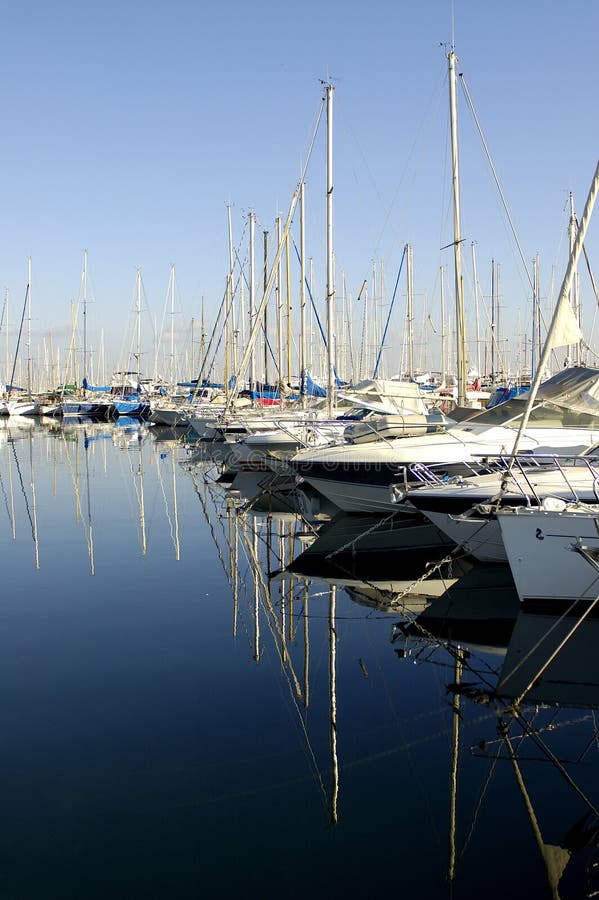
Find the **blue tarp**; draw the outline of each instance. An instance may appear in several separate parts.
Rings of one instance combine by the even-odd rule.
[[[510,387],[506,386],[497,388],[488,401],[486,408],[490,409],[506,401],[514,398],[530,391],[530,385],[524,386],[516,386]]]
[[[111,390],[110,386],[98,386],[90,385],[86,378],[84,376],[83,383],[83,389],[88,391],[95,392],[100,392],[107,393]]]
[[[302,373],[300,393],[303,395],[319,397],[326,397],[327,394],[326,390],[316,383],[313,380],[309,372]]]

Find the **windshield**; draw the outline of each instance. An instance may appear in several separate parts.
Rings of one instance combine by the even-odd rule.
[[[530,427],[559,427],[582,428],[599,428],[599,417],[588,412],[582,412],[548,402],[543,402],[533,407],[529,420]],[[512,399],[483,412],[469,420],[473,424],[496,425],[513,425],[518,423],[524,414],[525,408],[525,401],[517,399]]]

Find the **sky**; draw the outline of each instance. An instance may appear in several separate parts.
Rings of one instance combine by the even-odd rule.
[[[227,210],[230,206],[235,252],[247,261],[249,212],[256,213],[256,235],[268,230],[273,253],[276,216],[285,217],[310,146],[326,83],[333,84],[333,237],[338,314],[351,308],[353,352],[357,354],[366,303],[369,323],[385,321],[405,244],[412,245],[419,362],[426,368],[437,365],[442,265],[450,329],[453,298],[451,185],[446,52],[452,43],[517,236],[516,244],[462,86],[458,84],[461,209],[470,363],[475,359],[473,261],[477,268],[481,341],[490,300],[492,259],[498,267],[501,341],[513,353],[531,331],[532,258],[539,254],[541,294],[547,318],[566,267],[570,191],[580,218],[598,158],[599,6],[592,0],[573,0],[568,4],[535,0],[506,0],[501,4],[460,0],[422,0],[418,3],[377,1],[362,5],[310,0],[294,7],[268,2],[213,4],[194,2],[24,0],[2,6],[2,81],[0,91],[0,276],[8,298],[8,334],[4,309],[0,361],[14,354],[27,286],[27,257],[31,257],[31,356],[64,363],[76,320],[75,346],[81,349],[81,278],[84,248],[88,255],[87,345],[96,367],[122,368],[134,340],[136,272],[142,272],[144,365],[153,367],[155,336],[174,329],[178,346],[189,340],[193,319],[197,345],[202,304],[208,331],[222,300],[229,263]],[[306,255],[311,259],[314,302],[323,317],[326,288],[326,143],[323,117],[306,172]],[[397,288],[385,353],[389,375],[399,370],[405,294],[405,267]],[[586,270],[580,269],[585,332],[591,345],[595,302]],[[597,225],[592,221],[586,244],[591,269],[598,250]],[[173,315],[167,295],[171,266],[177,274]],[[338,344],[349,331],[341,322]],[[299,243],[297,215],[291,232]]]

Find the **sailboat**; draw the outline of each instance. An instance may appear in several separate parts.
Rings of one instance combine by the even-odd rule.
[[[138,268],[136,278],[136,350],[135,357],[137,365],[136,371],[120,371],[113,374],[110,388],[113,416],[126,416],[144,419],[149,418],[151,411],[149,390],[147,384],[142,378],[140,372],[141,346],[141,272]]]
[[[107,394],[108,388],[94,386],[89,383],[88,376],[87,323],[87,250],[84,250],[82,277],[81,276],[83,312],[83,390],[76,395],[63,396],[59,405],[59,414],[65,417],[84,417],[99,420],[108,420],[112,409],[112,403]],[[76,330],[73,329],[73,337]]]
[[[7,389],[6,409],[9,416],[27,416],[36,415],[38,411],[38,400],[32,396],[31,347],[31,258],[29,257],[27,262],[28,266],[27,285],[22,317],[19,331],[11,376]],[[27,314],[27,387],[25,392],[22,388],[16,388],[14,382],[24,319]],[[18,391],[20,395],[14,398],[13,394]]]

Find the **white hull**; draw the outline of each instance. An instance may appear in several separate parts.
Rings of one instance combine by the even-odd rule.
[[[498,522],[494,517],[477,516],[473,515],[454,516],[444,513],[430,512],[426,511],[425,516],[432,522],[451,540],[461,547],[465,551],[481,562],[506,563],[507,558]]]
[[[384,511],[389,508],[390,496],[383,497],[384,489],[407,480],[414,487],[419,481],[414,466],[438,466],[442,475],[456,474],[461,465],[478,462],[489,456],[507,455],[512,451],[526,406],[523,400],[513,399],[462,422],[419,436],[361,444],[347,444],[299,452],[289,461],[297,473],[344,511]],[[596,414],[594,394],[599,388],[599,369],[574,368],[551,378],[541,386],[527,426],[519,441],[519,451],[536,454],[559,453],[577,455],[595,445],[599,439],[599,418]],[[368,506],[370,495],[373,505]]]
[[[331,503],[341,511],[349,513],[384,514],[397,511],[397,504],[393,502],[389,485],[366,484],[355,482],[338,481],[333,478],[329,479],[322,478],[312,479],[306,476],[305,481],[319,492]]]
[[[544,465],[531,467],[526,459],[519,460],[508,475],[490,474],[471,477],[458,482],[418,488],[409,492],[406,499],[418,509],[453,541],[480,561],[487,562],[507,562],[507,557],[494,511],[497,502],[505,507],[522,506],[538,507],[544,498],[551,497],[572,501],[596,502],[596,471],[591,460],[581,456],[576,462],[557,458],[553,461],[546,460]]]
[[[8,416],[32,416],[37,414],[37,409],[38,405],[36,401],[19,400],[7,401]]]
[[[523,604],[540,609],[557,604],[562,612],[580,599],[585,607],[599,595],[599,570],[587,557],[599,560],[599,506],[576,505],[561,511],[521,508],[500,510],[497,515],[503,541],[520,600]]]
[[[179,408],[157,407],[152,409],[149,420],[152,424],[163,425],[169,427],[188,427],[190,423],[190,417],[188,412]]]

